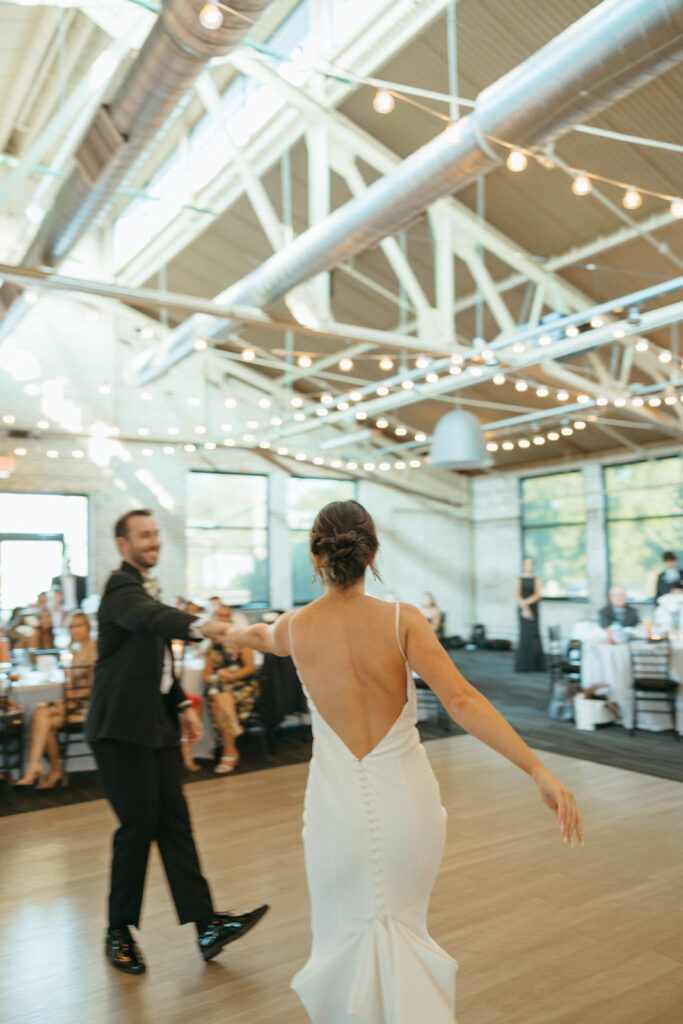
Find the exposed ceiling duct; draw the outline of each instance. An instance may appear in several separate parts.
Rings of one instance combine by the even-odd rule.
[[[198,16],[206,0],[164,0],[161,12],[138,55],[110,103],[99,108],[76,153],[76,164],[64,183],[21,262],[29,266],[55,266],[65,257],[79,239],[113,200],[117,190],[136,169],[157,134],[210,60],[226,54],[237,45],[271,0],[231,0],[231,10],[225,10],[222,25],[213,31],[203,27]],[[5,285],[0,291],[0,304],[8,311],[0,327],[0,339],[8,334],[25,312],[24,303],[13,303],[19,293],[15,286]]]
[[[457,191],[504,160],[508,150],[496,144],[495,139],[526,148],[546,144],[676,65],[683,57],[683,0],[605,0],[523,63],[479,94],[474,111],[458,123],[458,132],[444,132],[411,155],[400,166],[294,240],[216,298],[218,302],[263,307],[319,273],[324,272],[400,230],[440,197]],[[155,379],[193,352],[197,337],[219,344],[241,325],[236,321],[197,315],[188,319],[152,350],[136,378],[136,385]]]

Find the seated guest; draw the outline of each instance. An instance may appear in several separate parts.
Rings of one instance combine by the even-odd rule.
[[[174,599],[174,607],[179,610],[184,611],[186,607],[186,602],[185,598],[181,595],[177,595]]]
[[[222,605],[222,599],[218,596],[213,596],[209,598],[209,613],[212,619],[217,618],[218,611]]]
[[[441,635],[444,615],[442,611],[437,607],[434,597],[431,593],[427,592],[423,595],[421,610],[433,630],[437,636]]]
[[[233,771],[240,759],[234,739],[243,732],[242,722],[249,717],[259,696],[259,685],[255,672],[253,652],[247,647],[235,648],[217,642],[211,646],[206,658],[203,677],[208,685],[206,691],[222,741],[222,755],[215,769],[216,774],[226,774]],[[215,614],[218,621],[228,623],[232,622],[232,610],[223,604]],[[191,751],[186,752],[191,756]]]
[[[639,622],[639,616],[637,610],[627,604],[626,590],[621,586],[615,585],[610,588],[608,595],[608,604],[599,611],[599,625],[605,629],[617,622],[621,627],[635,627]]]
[[[665,551],[662,556],[664,568],[657,578],[655,600],[674,589],[683,587],[683,573],[678,566],[676,553],[670,551]]]
[[[55,650],[55,642],[52,619],[52,614],[46,606],[40,610],[36,619],[30,616],[26,624],[33,627],[33,632],[29,635],[22,635],[16,646],[21,649],[50,650]],[[20,627],[23,631],[24,627]]]
[[[73,658],[68,680],[65,686],[63,700],[38,705],[34,711],[31,727],[29,762],[25,775],[17,782],[16,786],[30,786],[37,784],[38,789],[54,788],[59,782],[66,783],[66,777],[59,756],[59,749],[56,732],[64,723],[66,715],[69,722],[79,723],[85,721],[88,697],[91,689],[97,650],[96,641],[91,637],[89,618],[82,612],[77,612],[72,615],[69,626],[71,640],[69,648]],[[43,756],[49,760],[50,772],[43,774]]]
[[[188,600],[185,607],[185,611],[190,614],[197,616],[203,615],[204,611],[203,607],[196,602],[192,600]]]

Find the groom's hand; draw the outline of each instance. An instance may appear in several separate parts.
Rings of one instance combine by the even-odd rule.
[[[214,641],[225,641],[227,630],[227,624],[216,621],[217,620],[208,619],[199,626],[199,632],[205,637]]]

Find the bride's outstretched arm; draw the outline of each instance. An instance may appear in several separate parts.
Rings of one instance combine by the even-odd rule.
[[[483,695],[463,677],[437,639],[419,610],[409,605],[401,605],[401,618],[405,631],[405,650],[410,666],[436,694],[454,721],[469,733],[488,745],[531,776],[538,787],[542,800],[556,815],[563,837],[570,843],[574,835],[583,842],[582,824],[573,793],[552,774],[507,721]]]
[[[224,625],[224,641],[235,647],[243,646],[255,650],[280,656],[286,656],[290,654],[289,646],[288,625],[292,612],[287,612],[282,615],[272,624],[259,623],[246,627],[229,624]]]

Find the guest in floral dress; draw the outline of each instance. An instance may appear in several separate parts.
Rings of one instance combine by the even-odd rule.
[[[226,774],[234,770],[239,760],[235,739],[243,732],[242,724],[251,714],[259,695],[259,685],[255,669],[253,652],[247,647],[234,648],[217,643],[212,645],[206,657],[203,678],[207,685],[206,694],[222,739],[222,755],[215,769],[215,774]],[[214,616],[218,621],[228,623],[232,622],[232,612],[228,606],[220,605]]]

